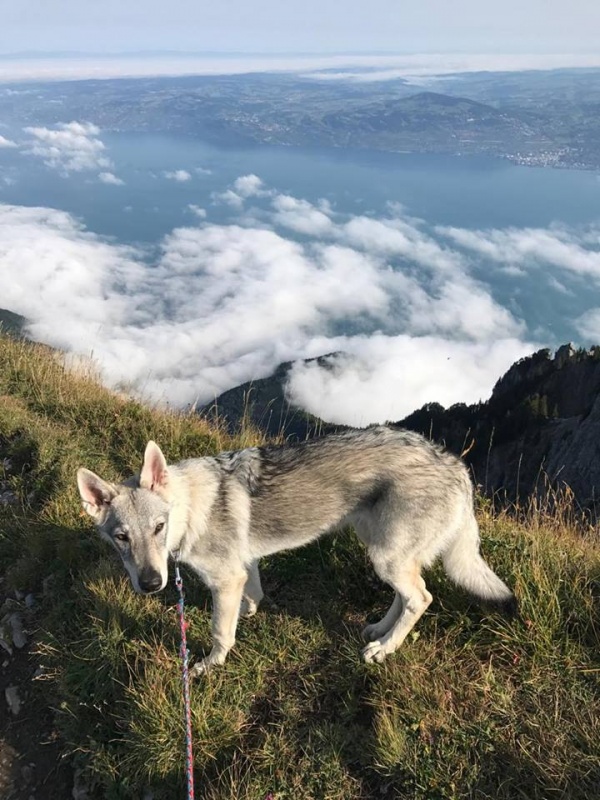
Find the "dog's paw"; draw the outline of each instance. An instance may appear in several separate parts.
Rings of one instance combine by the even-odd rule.
[[[367,645],[362,652],[363,658],[366,663],[379,663],[383,661],[387,654],[387,650],[380,640],[376,640]]]
[[[190,675],[192,678],[196,678],[207,673],[212,667],[222,665],[224,662],[226,657],[226,653],[216,652],[213,650],[210,654],[200,661],[195,663],[190,669]]]
[[[366,626],[362,631],[362,636],[365,641],[369,642],[373,642],[378,639],[379,639],[387,633],[387,629],[386,629],[379,623],[374,623]]]
[[[240,606],[240,616],[247,618],[251,617],[255,615],[258,609],[258,603],[255,601],[247,597],[243,597]]]

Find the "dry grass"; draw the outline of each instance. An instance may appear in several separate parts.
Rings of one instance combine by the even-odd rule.
[[[350,534],[340,534],[302,550],[266,560],[263,582],[272,603],[240,625],[238,644],[226,666],[193,685],[193,712],[197,797],[209,800],[262,800],[269,790],[277,800],[356,800],[375,797],[427,799],[490,798],[591,798],[600,784],[600,553],[597,530],[565,496],[540,504],[502,512],[483,502],[479,512],[486,558],[517,591],[523,620],[509,623],[474,606],[435,569],[427,580],[436,601],[402,650],[381,666],[366,666],[359,659],[359,627],[382,611],[391,598],[369,569],[364,554]],[[17,508],[0,510],[0,556],[13,585],[38,592],[44,579],[53,574],[54,597],[39,609],[40,656],[48,671],[39,695],[56,708],[67,751],[86,769],[100,798],[138,798],[151,786],[156,798],[182,798],[184,756],[175,593],[171,587],[161,597],[145,598],[133,594],[118,566],[80,514],[74,481],[75,468],[84,463],[113,478],[136,469],[146,438],[156,438],[172,460],[234,446],[237,442],[195,417],[150,408],[102,389],[91,375],[72,374],[44,348],[0,338],[0,455],[12,458],[11,485],[21,498]],[[185,573],[192,652],[203,652],[209,644],[209,598],[191,574]]]

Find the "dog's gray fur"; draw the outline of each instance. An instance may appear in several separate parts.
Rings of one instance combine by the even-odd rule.
[[[198,672],[223,661],[234,643],[239,614],[252,615],[263,597],[258,567],[260,557],[308,543],[334,528],[351,524],[368,551],[377,574],[397,592],[389,610],[379,622],[367,626],[363,633],[369,644],[362,650],[365,661],[379,661],[396,650],[433,600],[420,573],[440,556],[449,577],[480,599],[515,610],[514,595],[480,557],[478,526],[474,515],[472,482],[462,461],[415,433],[377,426],[365,430],[349,431],[294,445],[258,447],[190,460],[169,466],[156,443],[148,442],[140,475],[120,485],[109,484],[87,469],[78,470],[78,485],[85,509],[95,520],[102,536],[118,550],[136,592],[148,593],[161,590],[167,582],[169,556],[177,553],[180,560],[196,571],[211,590],[213,599],[213,650],[198,666]]]

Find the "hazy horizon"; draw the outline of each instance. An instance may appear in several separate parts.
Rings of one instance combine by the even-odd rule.
[[[453,53],[406,53],[402,54],[380,53],[287,53],[213,52],[199,53],[158,51],[109,53],[37,53],[29,52],[0,54],[0,84],[7,83],[120,78],[173,77],[188,75],[231,75],[258,72],[280,72],[297,73],[305,77],[324,79],[374,80],[415,79],[472,72],[511,72],[539,70],[600,68],[600,53],[577,54]]]
[[[276,0],[256,0],[251,5],[243,0],[233,0],[208,7],[189,0],[172,0],[168,4],[153,0],[125,3],[120,0],[107,0],[101,5],[83,3],[79,0],[58,0],[48,5],[24,1],[4,8],[0,41],[0,53],[21,51],[138,52],[142,50],[159,51],[273,53],[372,52],[510,52],[515,54],[561,52],[583,53],[597,50],[597,31],[600,24],[600,7],[585,0],[572,0],[567,11],[562,0],[506,0],[501,4],[483,4],[475,0],[455,0],[449,12],[447,0],[407,0],[401,5],[394,0],[373,0],[368,4],[354,0],[347,0],[342,7],[326,0],[307,0],[302,4],[283,4]]]

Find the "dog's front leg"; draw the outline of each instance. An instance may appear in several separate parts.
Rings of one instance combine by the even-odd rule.
[[[212,586],[211,590],[213,603],[212,624],[213,647],[210,654],[192,668],[195,675],[201,674],[208,670],[211,666],[223,664],[228,653],[235,643],[235,636],[243,590],[246,580],[246,573],[241,573],[240,575]]]
[[[262,589],[258,565],[258,561],[254,560],[248,568],[246,583],[243,592],[242,603],[240,613],[242,617],[250,617],[255,614],[264,595]]]

